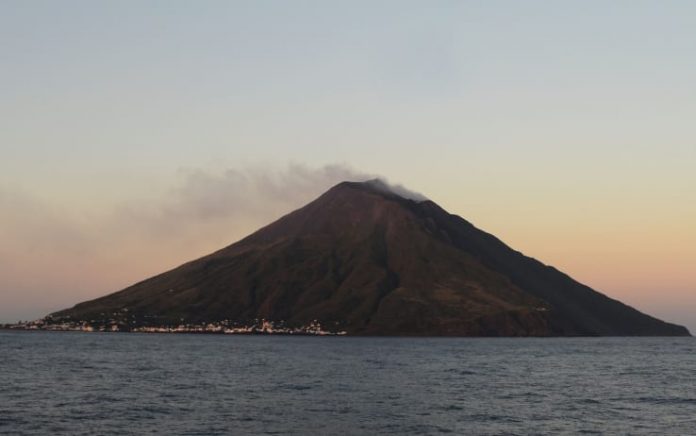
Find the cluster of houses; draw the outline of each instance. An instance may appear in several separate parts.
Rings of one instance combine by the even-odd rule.
[[[15,324],[4,325],[3,327],[9,329],[26,330],[71,331],[94,332],[128,332],[151,333],[205,333],[228,334],[270,334],[293,335],[345,335],[346,331],[337,331],[325,330],[317,320],[299,327],[287,327],[284,322],[275,323],[269,320],[258,320],[248,325],[241,325],[228,321],[194,324],[180,324],[175,326],[163,325],[158,326],[148,325],[134,326],[127,323],[111,320],[107,323],[100,323],[84,321],[61,321],[57,322],[51,319],[46,318],[33,321],[20,322]]]
[[[13,324],[6,324],[1,327],[5,329],[20,330],[36,330],[59,331],[81,331],[85,332],[104,331],[120,331],[117,329],[107,329],[106,326],[100,326],[96,327],[86,322],[60,322],[56,323],[48,322],[44,319],[38,319],[40,320],[28,321],[23,321]]]

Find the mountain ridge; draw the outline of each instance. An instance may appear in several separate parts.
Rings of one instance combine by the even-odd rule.
[[[262,318],[300,326],[316,320],[355,335],[517,336],[688,335],[686,328],[655,319],[589,288],[556,269],[512,249],[495,236],[478,229],[462,217],[450,214],[430,199],[406,199],[381,181],[341,182],[315,200],[222,249],[135,284],[123,290],[50,315],[55,321],[89,319],[105,323],[126,307],[133,323],[138,325],[231,320],[242,323]]]

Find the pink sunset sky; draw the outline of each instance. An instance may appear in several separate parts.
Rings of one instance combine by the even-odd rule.
[[[321,194],[335,183],[379,175],[419,192],[528,255],[560,269],[581,282],[652,315],[696,329],[696,60],[696,4],[685,2],[335,2],[46,2],[4,1],[0,7],[0,83],[0,323],[31,319],[111,292],[229,244]]]

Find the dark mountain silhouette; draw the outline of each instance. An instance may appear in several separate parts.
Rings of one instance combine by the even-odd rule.
[[[102,298],[89,301],[52,315],[52,320],[104,320],[116,312],[127,310],[134,323],[155,325],[233,320],[242,323],[258,319],[285,321],[287,325],[304,325],[315,319],[326,325],[346,330],[350,334],[385,335],[534,336],[567,335],[688,335],[686,328],[658,320],[595,291],[560,272],[518,252],[458,216],[449,214],[432,201],[414,201],[395,194],[383,182],[342,182],[306,206],[287,215],[238,242],[216,252]]]

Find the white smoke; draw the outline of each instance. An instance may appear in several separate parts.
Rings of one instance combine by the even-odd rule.
[[[410,190],[399,184],[391,184],[385,178],[379,177],[366,182],[379,191],[390,193],[406,199],[412,200],[418,202],[426,201],[429,199],[422,194],[411,190]]]

